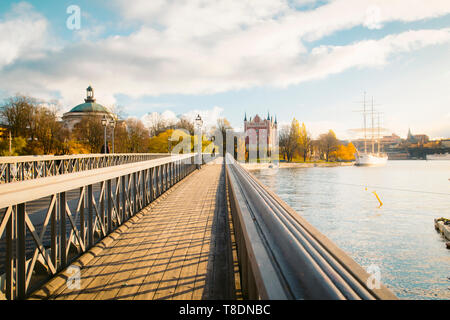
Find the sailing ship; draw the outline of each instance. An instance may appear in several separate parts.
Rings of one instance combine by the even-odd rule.
[[[355,154],[355,165],[360,166],[379,166],[386,165],[388,157],[386,153],[381,152],[380,147],[380,135],[379,112],[378,115],[378,136],[376,140],[375,137],[374,119],[373,96],[372,99],[372,106],[370,112],[366,108],[366,94],[364,93],[363,109],[364,125],[363,131],[364,133],[364,151],[362,152],[358,150]],[[370,113],[372,126],[371,129],[371,151],[368,151],[367,126],[367,114]],[[377,145],[377,150],[375,153],[375,145]]]

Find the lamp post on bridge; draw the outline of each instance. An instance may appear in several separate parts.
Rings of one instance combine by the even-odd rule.
[[[102,122],[102,124],[104,128],[104,154],[108,153],[107,152],[107,134],[106,136],[107,124],[108,122],[106,116],[104,115],[101,122]]]
[[[202,127],[203,121],[200,116],[199,114],[198,114],[195,120],[195,124],[197,129],[197,169],[199,169],[201,168],[202,158],[201,154],[202,150]]]
[[[116,122],[113,117],[112,119],[111,117],[110,124],[110,125],[112,129],[112,152],[114,155],[115,151],[115,142],[114,138]]]

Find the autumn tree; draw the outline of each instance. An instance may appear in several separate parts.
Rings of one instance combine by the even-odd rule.
[[[87,147],[90,153],[100,153],[103,145],[104,145],[104,128],[99,117],[91,116],[87,116],[74,126],[73,133],[75,139]]]
[[[311,146],[312,140],[309,133],[307,131],[306,127],[304,123],[301,124],[303,125],[299,128],[298,139],[298,150],[300,154],[303,158],[303,161],[306,162],[307,157],[311,150]]]
[[[325,155],[325,159],[327,162],[330,160],[330,156],[333,152],[337,150],[339,143],[338,139],[336,137],[335,133],[331,130],[328,131],[330,132],[323,134],[320,135],[318,140],[319,148],[320,152]]]
[[[116,125],[116,126],[114,130],[114,149],[115,153],[127,153],[129,149],[128,145],[129,141],[126,123],[125,122],[121,122]]]
[[[295,154],[299,150],[300,130],[299,122],[294,118],[292,121],[290,126],[285,126],[280,130],[279,137],[279,145],[280,151],[283,155],[283,158],[289,162],[292,161]]]
[[[147,123],[147,127],[149,132],[149,136],[151,137],[156,136],[165,131],[168,129],[173,129],[175,125],[167,120],[160,114],[155,112],[154,114],[153,112],[151,119],[149,123]]]
[[[61,123],[58,120],[56,109],[51,109],[48,107],[42,106],[38,106],[35,111],[34,122],[34,135],[43,151],[43,154],[50,154],[54,152],[57,148],[59,143],[64,141],[59,140],[62,127]]]
[[[346,146],[342,144],[338,146],[334,152],[332,152],[332,156],[338,160],[345,161],[350,161],[355,159],[356,148],[354,146],[351,142]]]
[[[133,118],[128,118],[126,121],[126,125],[128,137],[128,148],[127,152],[131,153],[135,153],[148,152],[149,144],[149,132],[142,122],[143,121]]]
[[[11,132],[14,137],[22,137],[26,139],[31,138],[31,129],[33,126],[33,118],[37,104],[38,104],[35,98],[17,94],[16,96],[7,98],[4,102],[0,109],[0,114],[3,119],[3,122],[9,126]]]
[[[194,135],[194,122],[184,117],[182,117],[177,123],[175,126],[178,129],[183,129],[188,131],[190,135]]]
[[[219,118],[217,121],[216,125],[213,128],[214,131],[218,131],[222,136],[222,155],[225,156],[226,154],[226,139],[227,130],[232,130],[232,128],[230,122],[225,118]]]
[[[289,126],[285,125],[280,129],[278,134],[279,144],[279,151],[281,155],[282,155],[284,160],[287,160],[288,156],[287,157],[288,152],[288,148],[289,130]]]

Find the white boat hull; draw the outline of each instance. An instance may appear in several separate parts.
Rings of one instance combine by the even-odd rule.
[[[450,160],[450,153],[447,153],[443,154],[430,154],[426,155],[426,160]]]
[[[388,159],[387,155],[381,154],[361,153],[359,154],[355,154],[355,165],[360,166],[381,166],[386,165]]]

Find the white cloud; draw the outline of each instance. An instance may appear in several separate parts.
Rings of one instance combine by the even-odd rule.
[[[48,22],[24,3],[19,6],[18,12],[0,22],[0,51],[1,88],[11,93],[22,92],[41,96],[59,92],[62,97],[63,106],[67,109],[83,101],[84,90],[89,83],[95,87],[98,101],[106,105],[115,103],[115,95],[120,93],[135,98],[147,95],[176,94],[198,94],[213,93],[262,85],[285,86],[324,77],[355,67],[377,67],[385,65],[393,55],[418,49],[427,46],[450,41],[450,29],[411,31],[387,36],[379,40],[364,40],[341,46],[319,46],[308,51],[304,44],[335,32],[359,25],[377,27],[389,21],[412,21],[444,15],[450,11],[450,2],[433,0],[425,2],[417,0],[401,1],[336,0],[309,11],[296,11],[283,0],[265,0],[233,1],[229,0],[201,1],[129,1],[115,0],[127,22],[140,24],[136,31],[126,36],[113,36],[93,42],[81,40],[58,50],[44,50],[48,33]],[[380,8],[379,15],[368,25],[366,11],[371,5]],[[92,29],[80,34],[81,38],[92,36]],[[39,57],[30,58],[30,52],[39,53]],[[19,15],[22,23],[18,24],[16,19]],[[28,10],[19,10],[22,5]]]
[[[0,20],[0,69],[15,62],[18,58],[27,59],[32,59],[41,56],[43,50],[48,43],[48,22],[44,17],[35,12],[30,4],[23,2],[12,5],[12,10]]]
[[[381,9],[377,6],[369,6],[366,10],[366,16],[365,20],[363,24],[365,26],[369,29],[380,29],[382,28],[382,24],[380,23],[381,19]]]

